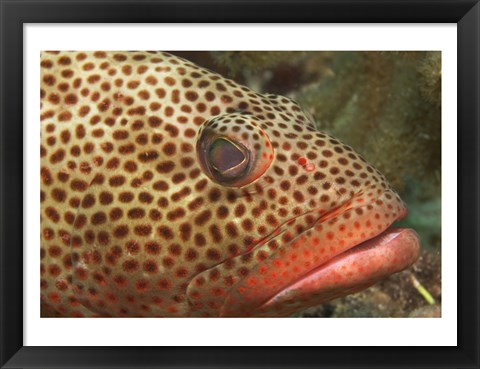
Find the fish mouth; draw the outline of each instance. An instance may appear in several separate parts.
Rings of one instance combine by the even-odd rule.
[[[256,316],[286,316],[296,311],[359,291],[392,274],[407,268],[418,258],[420,245],[418,235],[411,229],[395,228],[391,227],[394,222],[405,217],[407,213],[406,206],[393,191],[389,190],[367,203],[358,204],[351,201],[327,213],[321,215],[312,226],[285,244],[270,258],[257,266],[243,282],[227,298],[222,310],[222,316],[242,316],[244,312]],[[269,236],[268,240],[280,238],[282,232],[277,231]],[[339,231],[339,224],[347,226],[343,232]],[[383,214],[380,220],[375,221],[379,214]]]
[[[317,305],[367,288],[387,276],[403,270],[413,264],[419,256],[420,244],[418,235],[413,229],[390,227],[380,234],[357,245],[339,254],[325,263],[318,266],[306,274],[301,276],[276,294],[258,308],[258,315],[274,310],[281,310],[274,308],[282,306],[282,311],[292,313],[299,310],[299,308]]]

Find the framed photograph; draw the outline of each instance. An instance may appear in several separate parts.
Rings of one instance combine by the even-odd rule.
[[[254,2],[50,2],[41,0],[32,2],[2,1],[0,210],[2,367],[295,367],[479,367],[478,338],[478,162],[480,5],[476,2],[310,2],[266,1]]]

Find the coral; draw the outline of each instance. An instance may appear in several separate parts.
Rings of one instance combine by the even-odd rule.
[[[305,53],[300,52],[266,51],[268,52],[242,51],[227,51],[223,52],[212,52],[212,55],[220,65],[224,65],[228,67],[234,75],[245,69],[256,71],[268,69],[272,69],[287,58],[292,62],[302,57]]]
[[[431,102],[437,107],[439,107],[441,103],[441,52],[429,52],[425,58],[423,59],[418,67],[418,71],[421,77],[421,86],[420,90],[423,96],[426,100]]]

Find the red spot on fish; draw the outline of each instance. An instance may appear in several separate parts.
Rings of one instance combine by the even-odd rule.
[[[58,293],[54,292],[53,292],[48,295],[49,300],[53,303],[56,304],[58,304],[60,301],[60,297]]]

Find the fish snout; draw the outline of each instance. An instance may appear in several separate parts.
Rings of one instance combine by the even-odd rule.
[[[388,231],[391,224],[406,215],[406,205],[393,190],[386,188],[376,197],[367,193],[360,193],[339,206],[321,215],[314,225],[295,237],[285,240],[278,251],[252,269],[248,277],[243,280],[229,293],[221,310],[221,316],[262,315],[285,315],[293,311],[336,298],[361,289],[388,275],[396,272],[410,265],[417,258],[419,245],[418,238],[415,233],[408,230]],[[346,267],[349,272],[342,283],[336,284],[336,280],[331,280],[337,271],[342,273]],[[302,284],[306,277],[312,274],[316,275],[312,282],[307,283],[311,288]],[[332,265],[327,270],[334,274],[316,273],[323,269],[323,265]],[[295,304],[295,296],[301,297],[301,305]],[[282,236],[278,235],[278,241],[282,241]]]

